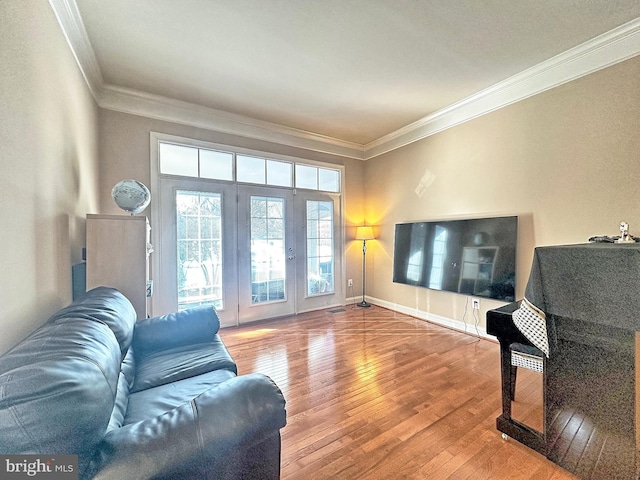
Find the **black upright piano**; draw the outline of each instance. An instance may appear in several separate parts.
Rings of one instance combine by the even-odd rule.
[[[545,360],[543,379],[543,397],[544,415],[542,431],[537,431],[512,418],[509,390],[510,359],[509,346],[514,342],[531,344],[513,322],[511,313],[519,307],[518,302],[487,312],[487,333],[497,336],[501,352],[503,412],[496,422],[498,430],[537,451],[580,478],[587,479],[638,479],[638,450],[640,434],[640,410],[637,406],[640,378],[638,336],[640,329],[640,244],[583,244],[536,248],[530,277],[525,293],[526,299],[544,312],[553,333],[556,346]]]

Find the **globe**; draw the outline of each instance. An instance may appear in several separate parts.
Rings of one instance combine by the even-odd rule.
[[[130,179],[119,181],[115,186],[114,186],[111,193],[115,203],[123,210],[133,215],[141,212],[150,204],[151,196],[149,189],[142,183],[136,180]]]

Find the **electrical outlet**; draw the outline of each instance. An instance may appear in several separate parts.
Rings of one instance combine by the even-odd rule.
[[[348,279],[348,287],[353,287],[353,279]]]
[[[480,300],[477,298],[472,298],[472,308],[476,310],[479,309],[480,309]]]

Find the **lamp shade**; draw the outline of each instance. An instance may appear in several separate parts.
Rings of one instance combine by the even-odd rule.
[[[355,240],[370,240],[375,239],[375,236],[374,236],[372,227],[368,226],[361,226],[357,227],[357,228]]]

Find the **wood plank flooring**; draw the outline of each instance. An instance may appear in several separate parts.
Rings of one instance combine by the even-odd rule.
[[[513,440],[504,441],[494,425],[501,407],[498,344],[375,306],[366,310],[351,305],[340,309],[332,309],[222,330],[221,336],[238,364],[240,374],[260,372],[270,376],[280,387],[287,401],[288,424],[282,431],[282,480],[302,479],[515,479],[556,480],[576,478],[542,456]],[[520,369],[514,412],[533,426],[542,417],[540,375]]]

